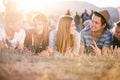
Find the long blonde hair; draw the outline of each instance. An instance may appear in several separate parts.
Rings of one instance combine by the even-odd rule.
[[[31,22],[34,22],[34,20],[42,21],[43,23],[44,28],[43,31],[42,35],[43,43],[42,44],[44,50],[48,45],[48,42],[49,30],[50,32],[49,27],[49,21],[46,15],[42,13],[36,13],[32,18]]]
[[[65,15],[66,16],[62,16],[59,20],[57,28],[58,26],[58,28],[56,36],[56,43],[57,51],[63,53],[67,51],[69,47],[70,48],[75,48],[76,46],[76,42],[75,35],[70,34],[70,29],[73,18],[71,16]]]

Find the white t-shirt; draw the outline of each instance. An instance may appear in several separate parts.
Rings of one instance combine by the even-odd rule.
[[[22,28],[19,32],[15,32],[14,36],[12,40],[9,40],[6,35],[5,28],[5,27],[0,26],[0,40],[3,40],[5,43],[5,47],[11,47],[16,48],[19,44],[23,43],[24,45],[24,42],[26,34],[24,30]]]

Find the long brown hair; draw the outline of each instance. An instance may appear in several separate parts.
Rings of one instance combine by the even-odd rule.
[[[46,15],[42,13],[36,13],[32,18],[31,22],[33,22],[35,20],[42,21],[43,23],[43,27],[44,27],[42,35],[43,42],[42,43],[43,49],[47,48],[45,47],[48,46],[48,40],[49,30],[49,26],[48,28],[49,21]]]
[[[57,28],[58,26],[58,28],[56,36],[56,43],[57,51],[63,53],[67,51],[69,47],[70,48],[75,48],[76,46],[76,42],[75,35],[70,34],[70,29],[73,18],[71,16],[65,15],[66,16],[62,16],[59,20]]]

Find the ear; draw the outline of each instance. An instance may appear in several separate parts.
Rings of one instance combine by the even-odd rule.
[[[102,26],[103,30],[106,26],[106,24],[103,24]]]

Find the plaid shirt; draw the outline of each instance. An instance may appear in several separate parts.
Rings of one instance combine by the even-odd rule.
[[[93,44],[93,41],[91,28],[85,28],[87,29],[83,29],[80,34],[80,45],[84,45],[85,46],[85,50],[87,54],[88,53],[92,51],[92,47],[89,45]],[[112,44],[112,34],[109,30],[105,30],[101,36],[97,42],[96,40],[97,47],[98,45],[98,48],[102,49],[103,46],[111,46]]]

